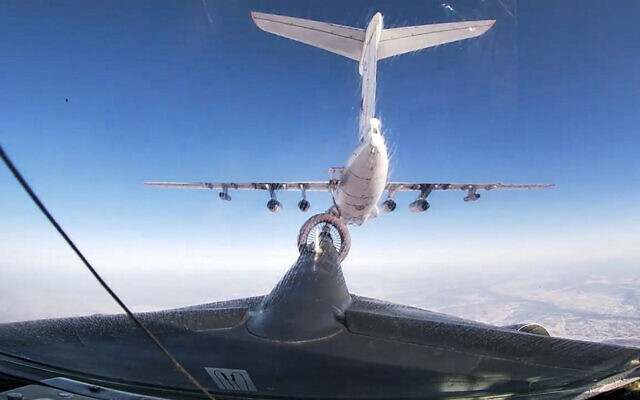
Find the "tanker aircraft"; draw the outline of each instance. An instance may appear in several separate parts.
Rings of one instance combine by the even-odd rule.
[[[252,12],[251,16],[255,24],[262,30],[332,52],[359,62],[359,73],[362,78],[362,90],[358,145],[348,158],[344,168],[329,168],[329,180],[317,182],[254,182],[250,183],[220,182],[198,182],[194,183],[172,182],[146,182],[145,185],[175,188],[200,189],[218,189],[221,200],[231,201],[229,190],[265,190],[271,195],[266,207],[273,212],[279,212],[282,206],[276,197],[276,192],[282,190],[301,192],[302,198],[298,203],[299,211],[306,212],[311,208],[305,191],[325,191],[331,194],[334,206],[329,209],[331,213],[338,216],[343,223],[360,225],[379,214],[378,203],[386,190],[388,196],[381,204],[382,212],[390,212],[396,209],[396,203],[393,199],[397,191],[414,191],[419,193],[418,198],[409,205],[411,212],[424,212],[430,207],[426,197],[434,190],[456,190],[467,191],[463,201],[475,201],[480,197],[479,190],[529,189],[549,187],[553,184],[451,183],[419,182],[388,182],[389,157],[380,121],[375,112],[376,92],[376,68],[379,60],[443,44],[481,36],[494,25],[495,20],[483,20],[425,25],[384,29],[382,15],[376,12],[365,29],[357,28],[291,17]]]

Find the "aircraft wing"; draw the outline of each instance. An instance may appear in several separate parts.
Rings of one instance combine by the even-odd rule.
[[[327,181],[297,182],[247,182],[243,183],[235,182],[144,182],[144,185],[159,187],[183,189],[253,190],[296,191],[302,190],[309,191],[334,191],[340,183],[340,179],[332,179]],[[556,186],[553,184],[531,184],[471,183],[430,183],[408,182],[389,182],[384,189],[390,192],[405,191],[458,190],[474,192],[480,190],[518,190],[546,188]]]
[[[388,182],[385,189],[392,192],[399,191],[408,191],[437,190],[459,190],[463,191],[490,190],[514,190],[537,189],[546,188],[556,186],[553,184],[512,184],[490,183],[484,183],[480,184],[476,183],[426,183],[404,182]]]
[[[159,187],[185,189],[202,189],[239,190],[265,190],[269,191],[273,190],[297,191],[303,190],[310,191],[334,191],[340,181],[336,179],[326,181],[306,182],[253,182],[249,183],[223,182],[144,182],[144,185]]]
[[[479,190],[522,190],[546,188],[556,186],[553,184],[516,184],[484,183],[480,184],[474,183],[424,183],[402,182],[389,182],[385,188],[391,196],[400,191],[420,191],[419,199],[423,200],[434,190],[466,191],[467,195],[464,197],[464,201],[474,201],[480,198]]]

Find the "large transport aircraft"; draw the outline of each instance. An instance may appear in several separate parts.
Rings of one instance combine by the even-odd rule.
[[[306,191],[326,191],[331,194],[334,206],[329,210],[344,223],[360,225],[370,218],[376,217],[379,212],[378,204],[384,192],[389,193],[381,205],[382,211],[391,212],[397,207],[393,196],[399,191],[414,191],[419,193],[418,198],[409,205],[411,212],[424,212],[430,207],[426,197],[434,190],[457,190],[466,191],[465,201],[474,201],[478,199],[482,190],[527,189],[551,187],[551,184],[535,184],[392,182],[388,181],[389,157],[380,122],[375,113],[376,91],[376,67],[379,60],[443,44],[480,36],[492,27],[496,20],[483,20],[383,29],[383,16],[377,12],[371,19],[366,29],[357,28],[291,17],[252,12],[253,21],[262,30],[335,53],[359,62],[359,72],[362,77],[362,92],[359,131],[359,144],[349,157],[344,168],[329,168],[329,181],[313,182],[282,182],[224,183],[202,182],[192,183],[170,182],[145,182],[150,186],[195,189],[218,189],[220,199],[230,201],[229,190],[264,190],[269,192],[270,196],[267,206],[271,212],[279,212],[282,206],[275,196],[279,190],[300,191],[302,195],[297,207],[305,213],[311,207],[306,197]]]

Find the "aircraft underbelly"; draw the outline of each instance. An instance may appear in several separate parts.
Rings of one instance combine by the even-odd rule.
[[[348,223],[361,224],[369,218],[376,216],[376,205],[382,194],[386,185],[388,169],[388,158],[385,143],[363,143],[354,152],[348,161],[342,177],[342,182],[336,193],[336,203],[340,211],[341,218]]]

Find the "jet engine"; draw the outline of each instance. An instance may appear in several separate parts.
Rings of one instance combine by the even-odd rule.
[[[413,213],[418,213],[426,211],[430,206],[426,199],[418,199],[409,204],[409,210]]]
[[[480,194],[476,193],[472,193],[464,197],[464,201],[466,202],[479,200],[478,199],[480,198]]]
[[[267,203],[267,207],[269,210],[270,211],[274,213],[278,213],[281,210],[282,206],[280,202],[278,200],[274,199],[270,199]]]
[[[305,199],[303,199],[298,202],[298,207],[301,212],[307,212],[310,208],[310,202]]]
[[[383,212],[392,212],[396,209],[397,205],[395,201],[394,200],[389,198],[383,202],[381,207]]]
[[[221,199],[225,201],[231,201],[232,198],[231,197],[228,193],[223,191],[224,192],[220,192],[219,195],[220,199]]]

